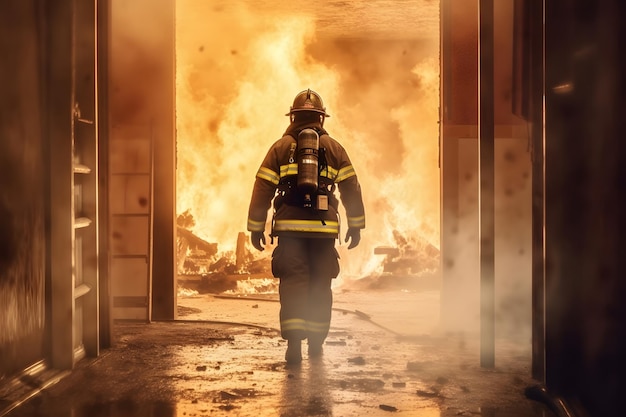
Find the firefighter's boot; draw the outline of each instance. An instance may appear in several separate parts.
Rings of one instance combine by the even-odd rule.
[[[313,358],[314,357],[318,357],[322,355],[323,351],[323,341],[318,340],[310,338],[309,337],[308,344],[308,355]]]
[[[301,346],[301,339],[288,339],[288,345],[287,350],[285,355],[285,359],[288,364],[297,364],[301,363],[302,359]]]

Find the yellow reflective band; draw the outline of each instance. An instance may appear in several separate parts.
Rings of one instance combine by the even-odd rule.
[[[265,230],[265,221],[256,221],[249,218],[247,224],[247,230],[250,231],[254,231],[256,232],[261,231],[261,232]]]
[[[283,178],[290,175],[297,175],[298,171],[298,165],[294,163],[286,165],[282,165],[280,168],[280,178]]]
[[[279,232],[282,231],[307,232],[314,232],[334,234],[339,234],[339,223],[336,221],[325,221],[325,225],[319,220],[282,220],[276,219],[274,226],[274,230]]]
[[[355,176],[356,174],[352,165],[348,166],[340,169],[337,175],[336,182],[340,182],[345,180],[350,177]]]
[[[280,178],[284,178],[284,177],[298,174],[298,166],[295,162],[294,164],[282,165],[280,168]],[[321,171],[319,175],[326,178],[330,179],[334,181],[338,174],[338,170],[332,167],[328,166]]]
[[[298,330],[306,331],[307,330],[306,321],[302,319],[289,319],[280,322],[281,328],[281,330],[285,331]]]
[[[348,227],[351,228],[365,228],[365,216],[363,215],[364,216],[352,217],[348,217],[347,219]]]
[[[270,169],[265,167],[260,167],[257,173],[256,177],[266,180],[276,185],[278,185],[280,179],[277,173]]]
[[[315,322],[307,321],[307,330],[310,332],[320,333],[324,333],[329,330],[328,329],[331,323],[327,322]]]
[[[328,178],[334,181],[337,176],[338,172],[338,170],[330,166],[328,166],[324,168],[320,174],[320,176]]]

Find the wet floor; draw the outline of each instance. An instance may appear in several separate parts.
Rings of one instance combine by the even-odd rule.
[[[10,412],[8,417],[93,417],[134,416],[142,417],[221,416],[276,416],[285,417],[308,416],[375,416],[398,415],[424,417],[478,416],[483,417],[553,417],[544,404],[527,399],[524,395],[525,388],[535,383],[529,376],[530,361],[527,347],[514,342],[500,341],[495,369],[484,369],[479,366],[478,351],[473,341],[461,336],[441,335],[418,326],[428,326],[429,318],[412,316],[414,334],[402,334],[405,325],[371,309],[366,312],[345,294],[337,294],[331,330],[321,358],[309,359],[303,346],[304,360],[300,366],[286,366],[284,362],[285,343],[276,332],[279,303],[256,299],[233,299],[208,295],[192,294],[178,299],[180,320],[176,322],[118,323],[115,327],[115,346],[97,359],[81,361],[72,373]],[[437,295],[420,294],[422,303],[437,303]],[[397,295],[396,304],[401,308],[404,296]]]

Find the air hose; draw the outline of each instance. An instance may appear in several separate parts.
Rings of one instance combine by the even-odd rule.
[[[280,334],[280,330],[270,327],[241,322],[224,321],[216,320],[200,320],[170,319],[160,319],[158,320],[153,320],[154,322],[175,323],[193,323],[216,324],[229,325],[234,326],[255,328],[261,330],[274,333]]]
[[[419,336],[413,336],[403,335],[378,323],[374,322],[371,318],[371,316],[361,311],[357,310],[352,310],[333,307],[331,310],[341,312],[345,314],[351,314],[355,315],[359,318],[367,321],[375,326],[380,328],[388,332],[401,339],[405,340],[409,340],[421,337]],[[258,297],[243,297],[223,295],[212,295],[216,298],[235,300],[260,301],[275,302],[279,302],[279,299],[274,299]]]

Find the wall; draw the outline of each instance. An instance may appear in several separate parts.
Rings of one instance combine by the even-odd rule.
[[[516,41],[527,42],[523,67],[528,78],[511,82],[522,82],[527,108],[517,109],[530,116],[529,136],[533,153],[532,182],[532,229],[525,212],[526,198],[508,201],[510,243],[523,243],[517,248],[525,251],[528,233],[532,230],[533,276],[533,376],[545,384],[549,395],[542,398],[565,415],[614,417],[623,415],[624,369],[622,357],[626,349],[626,309],[623,299],[626,290],[624,252],[626,173],[624,168],[623,133],[626,127],[623,108],[624,74],[620,40],[624,38],[624,30],[618,17],[624,14],[624,3],[617,1],[596,2],[563,0],[544,2],[545,12],[538,2],[516,2],[529,20]],[[468,229],[475,231],[474,218],[464,222],[459,215],[475,206],[475,146],[470,129],[446,130],[446,125],[455,121],[456,116],[447,114],[452,118],[444,120],[444,181],[444,194],[449,198],[443,226],[451,245],[444,265],[452,277],[460,277],[451,249],[475,243],[460,240],[454,234]],[[506,204],[509,190],[522,197],[528,195],[527,172],[521,138],[496,160],[496,184],[508,184],[501,193]],[[475,98],[459,97],[449,93],[443,99],[465,101],[470,109]],[[450,56],[444,53],[444,90],[446,85],[445,65],[455,57],[453,48]],[[443,14],[443,23],[463,23],[449,20],[455,14]],[[496,236],[496,269],[501,256],[497,250],[499,230]],[[497,171],[503,162],[514,169]],[[522,277],[529,271],[509,269]],[[516,256],[514,244],[507,255]],[[469,68],[475,68],[471,62],[461,61]],[[503,275],[497,271],[496,286]],[[470,18],[467,23],[475,25],[476,19]],[[470,183],[461,187],[462,179]],[[459,57],[468,57],[464,50]]]
[[[478,333],[480,324],[479,182],[478,149],[478,1],[441,0],[442,36],[441,75],[442,79],[441,114],[442,120],[441,173],[442,217],[441,231],[443,280],[441,316],[443,328],[448,331]],[[530,345],[531,315],[531,163],[528,132],[525,122],[513,114],[512,93],[513,65],[513,5],[506,2],[494,2],[494,117],[495,121],[494,190],[495,205],[494,209],[495,287],[496,338],[506,336]]]
[[[626,351],[626,310],[623,298],[626,293],[625,243],[624,239],[626,180],[624,164],[624,72],[623,49],[619,39],[624,39],[624,26],[620,18],[624,12],[624,2],[615,0],[600,2],[572,1],[546,1],[545,122],[545,246],[546,386],[556,394],[584,406],[592,416],[610,417],[623,415],[623,394],[625,385],[623,356]]]
[[[0,1],[0,52],[3,62],[0,68],[0,157],[0,380],[5,376],[43,359],[45,310],[44,302],[45,246],[44,222],[45,204],[44,182],[46,165],[43,156],[42,123],[40,109],[40,49],[38,24],[38,2],[34,0],[15,1]]]
[[[118,222],[113,212],[110,234],[112,249],[123,256],[125,248],[134,253],[145,249],[145,245],[151,245],[153,254],[151,290],[152,294],[151,307],[154,318],[170,319],[175,317],[176,311],[175,248],[175,114],[174,35],[175,9],[173,0],[110,1],[109,18],[110,23],[108,72],[110,85],[108,89],[110,148],[112,165],[118,160],[132,157],[131,150],[120,150],[115,144],[122,144],[134,139],[145,139],[152,143],[153,155],[153,195],[147,195],[148,191],[131,185],[121,190],[112,186],[111,209],[119,207],[120,199],[131,201],[132,206],[151,213],[149,221],[154,225],[137,226],[137,231],[142,234],[142,240],[136,240],[137,234],[126,228],[127,221]],[[135,286],[140,284],[131,282],[137,264],[126,267],[112,265],[111,275],[113,280]],[[148,156],[143,152],[141,162]],[[147,283],[142,283],[145,292]],[[142,167],[134,167],[142,172]]]
[[[0,54],[5,60],[0,68],[0,230],[2,237],[0,247],[0,373],[2,377],[26,370],[31,375],[50,368],[58,370],[71,369],[84,355],[97,356],[99,352],[99,262],[101,254],[106,259],[106,249],[100,253],[97,242],[99,223],[98,205],[97,116],[95,70],[95,2],[68,0],[56,2],[14,0],[0,3]],[[18,389],[19,382],[8,378],[9,386]]]

